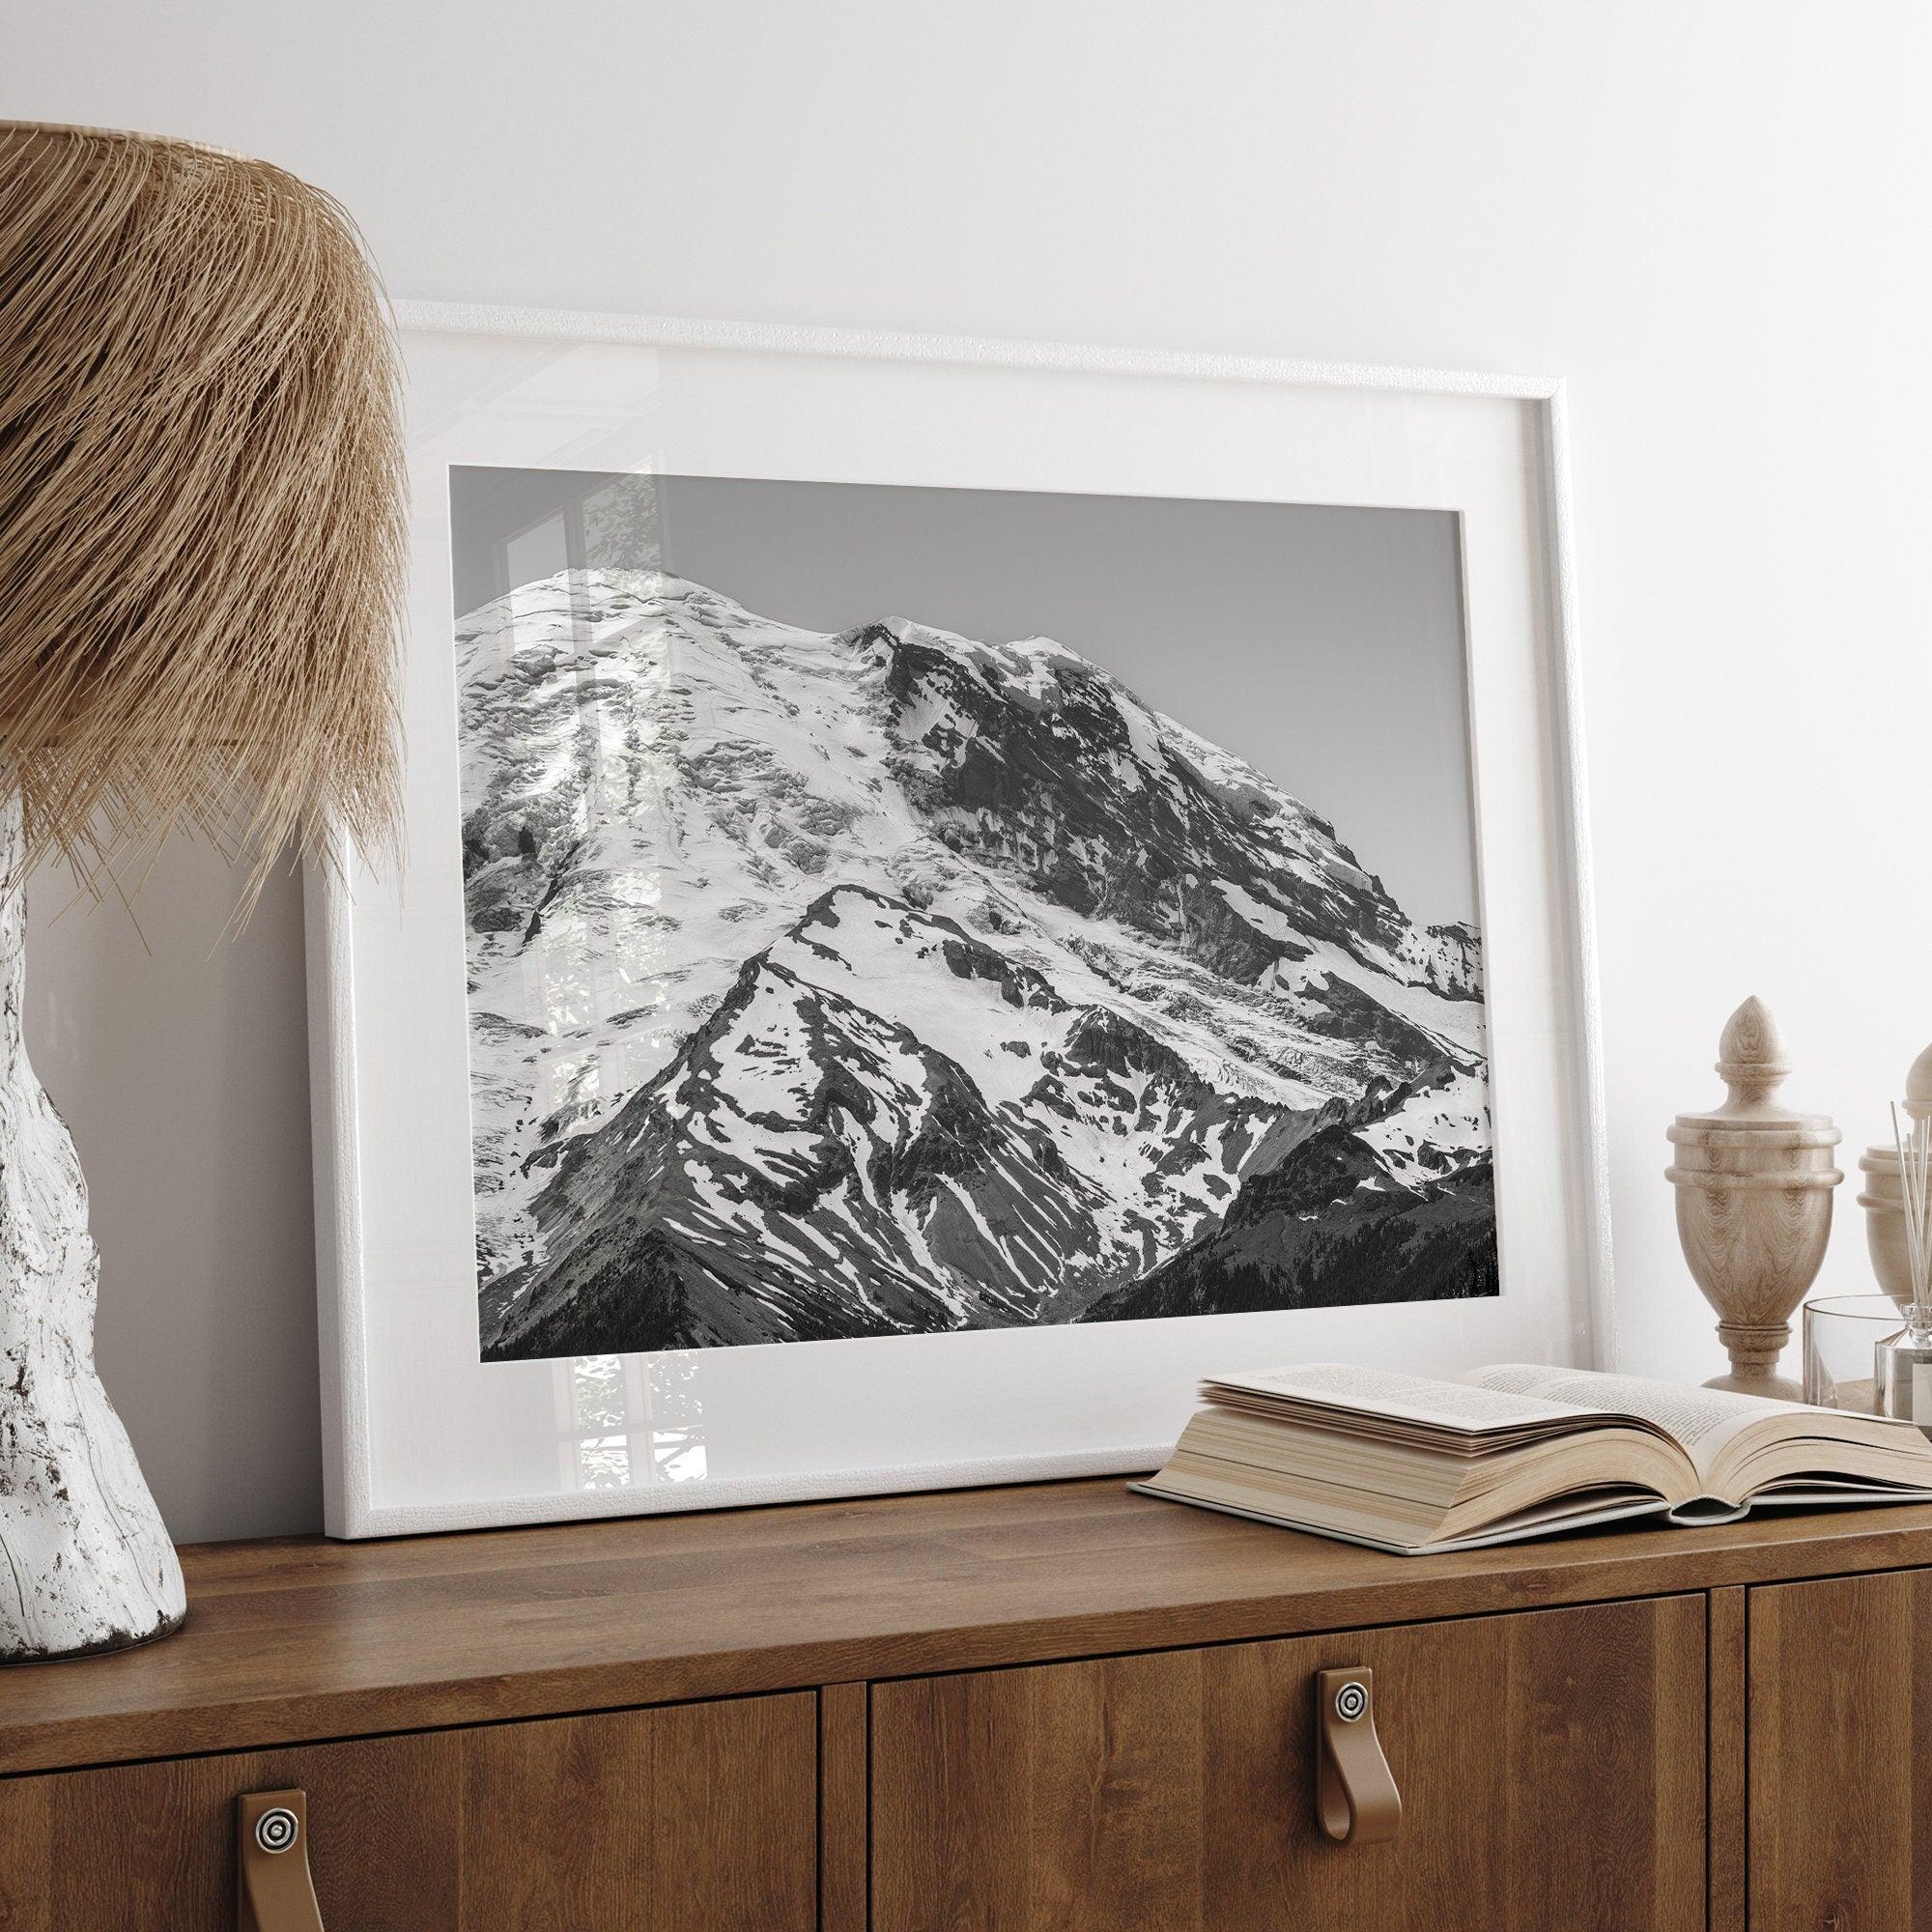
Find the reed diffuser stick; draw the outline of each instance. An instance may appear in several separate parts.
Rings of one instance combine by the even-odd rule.
[[[1892,1102],[1891,1113],[1898,1157],[1912,1298],[1910,1320],[1915,1340],[1932,1333],[1932,1121],[1908,1104],[1904,1109]]]

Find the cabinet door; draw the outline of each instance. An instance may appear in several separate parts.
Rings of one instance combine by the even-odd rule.
[[[1932,1690],[1920,1642],[1932,1614],[1932,1573],[1916,1571],[1753,1588],[1749,1600],[1747,1705],[1750,1926],[1754,1932],[1816,1932],[1819,1927],[1860,1932],[1923,1932],[1932,1927],[1932,1787],[1923,1769],[1932,1745]]]
[[[327,1932],[810,1932],[816,1919],[815,1698],[802,1693],[0,1780],[0,1925],[16,1932],[218,1932],[235,1924],[235,1797],[254,1790],[305,1789],[311,1871]]]
[[[1685,1597],[882,1684],[872,1706],[874,1932],[1690,1932],[1704,1925],[1704,1600]],[[1377,1728],[1405,1805],[1396,1837],[1384,1845],[1333,1844],[1314,1819],[1316,1672],[1360,1664],[1374,1669]]]

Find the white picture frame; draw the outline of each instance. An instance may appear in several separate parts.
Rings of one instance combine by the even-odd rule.
[[[404,681],[407,859],[402,875],[309,873],[307,907],[327,1529],[343,1538],[1147,1469],[1166,1454],[1205,1373],[1338,1356],[1424,1373],[1520,1357],[1611,1366],[1615,1344],[1562,383],[1521,377],[404,302],[413,552]],[[480,1363],[476,1345],[446,469],[459,462],[1455,510],[1461,521],[1504,1292],[1493,1298],[723,1349],[605,1360]]]

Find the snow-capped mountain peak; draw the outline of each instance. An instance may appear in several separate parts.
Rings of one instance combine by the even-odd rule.
[[[1418,928],[1319,817],[1261,772],[1151,709],[1101,668],[1049,638],[985,643],[898,616],[826,635],[769,620],[705,585],[663,572],[589,571],[526,584],[457,625],[479,1243],[487,1346],[501,1353],[547,1352],[608,1302],[657,1311],[626,1332],[722,1341],[1072,1318],[1216,1229],[1245,1183],[1329,1129],[1347,1132],[1391,1189],[1440,1184],[1488,1150],[1478,941],[1468,927]]]

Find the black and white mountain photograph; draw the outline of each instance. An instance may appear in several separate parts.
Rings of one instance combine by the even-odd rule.
[[[480,1351],[486,1362],[1494,1296],[1498,1278],[1458,533],[1448,512],[461,467],[450,470]]]

